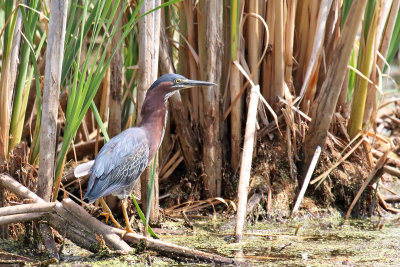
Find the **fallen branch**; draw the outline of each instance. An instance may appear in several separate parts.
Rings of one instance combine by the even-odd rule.
[[[48,212],[54,211],[54,206],[55,208],[56,203],[36,203],[32,204],[23,204],[15,206],[11,206],[0,208],[0,217],[3,216],[26,213]]]
[[[192,259],[204,262],[213,262],[217,264],[236,264],[241,262],[234,259],[221,256],[181,246],[163,241],[147,237],[134,233],[127,233],[123,230],[116,228],[111,228],[115,233],[121,236],[124,235],[123,238],[125,241],[136,244],[143,242],[149,249],[154,250],[169,257],[171,257],[179,259],[183,257]]]
[[[50,213],[44,212],[33,212],[31,213],[26,213],[10,215],[2,216],[0,218],[0,225],[4,225],[5,224],[23,222],[28,221],[32,221],[39,220],[48,215]]]

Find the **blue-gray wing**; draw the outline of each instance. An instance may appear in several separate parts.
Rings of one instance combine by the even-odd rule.
[[[122,197],[129,193],[146,167],[148,162],[149,148],[145,132],[139,128],[129,128],[113,138],[103,146],[98,155],[92,168],[92,172],[88,184],[87,192],[85,196],[92,202],[101,197],[112,194]]]

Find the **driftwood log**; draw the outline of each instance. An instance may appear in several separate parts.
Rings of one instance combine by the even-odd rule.
[[[241,262],[233,259],[212,254],[154,239],[134,233],[126,233],[126,231],[109,226],[102,223],[92,216],[83,208],[70,199],[65,199],[61,202],[48,203],[24,186],[19,183],[7,174],[2,173],[0,176],[0,187],[8,190],[12,192],[22,199],[29,199],[33,200],[34,204],[25,204],[17,206],[0,208],[0,224],[5,223],[12,223],[33,220],[43,220],[48,222],[48,224],[74,243],[79,246],[93,252],[97,252],[100,248],[100,237],[104,240],[107,246],[111,249],[127,253],[133,250],[126,242],[133,244],[144,243],[148,249],[153,250],[172,258],[181,259],[192,259],[204,262],[212,262],[218,264],[240,264]]]

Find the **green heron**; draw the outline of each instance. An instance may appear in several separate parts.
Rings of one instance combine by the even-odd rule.
[[[142,120],[139,126],[127,129],[111,139],[102,148],[98,154],[93,164],[87,190],[84,198],[88,198],[90,204],[100,198],[100,202],[106,210],[111,219],[120,227],[113,217],[110,210],[107,207],[102,197],[112,194],[123,200],[121,205],[126,224],[126,230],[132,232],[126,210],[126,204],[127,198],[147,165],[153,158],[163,139],[168,110],[167,107],[167,100],[176,92],[181,89],[200,86],[213,86],[217,84],[203,81],[190,80],[178,74],[165,74],[155,81],[148,90],[141,111]]]

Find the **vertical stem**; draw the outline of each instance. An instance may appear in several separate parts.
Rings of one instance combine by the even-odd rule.
[[[284,87],[284,61],[283,50],[284,46],[283,37],[283,1],[277,1],[275,4],[275,29],[274,33],[275,37],[275,45],[273,51],[273,60],[274,68],[273,72],[274,80],[274,87],[271,93],[272,93],[271,97],[272,103],[277,103],[277,97],[283,97]]]
[[[139,29],[140,33],[139,40],[139,66],[138,89],[137,101],[138,105],[138,109],[140,111],[145,97],[146,91],[157,78],[158,70],[159,51],[160,31],[160,10],[152,12],[139,20]],[[156,172],[155,178],[151,208],[146,206],[148,197],[147,192],[149,180],[149,169],[148,167],[141,177],[141,197],[145,214],[148,208],[152,210],[150,217],[150,223],[158,221],[158,176]],[[160,0],[155,0],[153,1],[144,1],[140,8],[140,14],[143,14],[160,5]],[[138,123],[142,120],[138,111]],[[149,162],[149,166],[151,166],[153,162]]]
[[[239,95],[241,87],[240,78],[240,74],[238,68],[232,63],[236,60],[238,60],[240,51],[240,36],[239,27],[241,15],[240,16],[241,9],[240,0],[231,0],[231,29],[230,44],[231,48],[230,79],[230,98],[232,102]],[[241,149],[241,141],[242,133],[241,123],[242,103],[241,99],[238,99],[232,108],[230,116],[231,124],[231,163],[233,170],[237,170],[239,164]]]
[[[60,88],[65,36],[68,5],[68,0],[61,0],[59,1],[52,1],[49,25],[49,33],[47,45],[46,58],[45,76],[43,92],[42,120],[40,132],[40,140],[41,148],[40,153],[39,172],[37,194],[45,200],[49,202],[51,195],[55,164],[56,138],[59,96]],[[46,224],[40,224],[39,228],[42,234],[46,247],[55,257],[59,257],[54,241],[51,230]]]
[[[246,126],[241,164],[238,192],[238,208],[236,216],[235,238],[236,242],[240,242],[242,238],[245,221],[249,185],[253,151],[254,147],[253,148],[254,143],[256,128],[256,122],[257,108],[259,99],[258,95],[259,91],[259,86],[252,88],[250,96],[249,108],[248,110]]]
[[[203,103],[203,119],[202,123],[203,133],[203,148],[204,178],[204,189],[206,197],[213,197],[220,196],[221,192],[221,166],[222,168],[221,153],[220,127],[221,121],[220,116],[220,87],[216,86],[202,89]],[[222,57],[223,48],[221,42],[223,39],[222,27],[223,7],[223,1],[211,1],[201,0],[199,3],[198,15],[200,78],[203,80],[219,83],[221,75]]]
[[[53,183],[56,144],[56,134],[57,126],[58,108],[62,66],[64,50],[64,45],[68,4],[68,0],[52,1],[49,28],[49,33],[47,45],[46,58],[45,76],[43,92],[42,120],[40,132],[40,140],[41,148],[40,152],[39,173],[38,187],[37,191],[38,195],[49,202]]]
[[[110,67],[110,84],[109,109],[110,109],[109,116],[108,134],[113,137],[121,132],[121,110],[122,88],[122,68],[123,64],[122,59],[122,49],[123,48],[119,47],[111,60]],[[111,46],[111,51],[114,51],[116,48],[118,43],[122,36],[122,31],[117,31],[113,38]],[[117,11],[117,15],[114,17],[114,21],[116,21],[120,12],[123,12],[123,1],[120,1],[118,7]],[[117,27],[121,27],[121,19]]]
[[[3,61],[1,74],[0,87],[1,85],[0,92],[0,164],[5,161],[8,155],[9,137],[9,132],[11,115],[12,107],[12,97],[17,76],[17,69],[19,61],[19,55],[21,35],[20,32],[22,24],[22,19],[21,10],[13,16],[17,16],[16,18],[12,40],[11,50],[7,54],[4,48],[3,50]],[[10,36],[7,38],[11,38]]]
[[[285,81],[289,88],[289,89],[293,89],[292,71],[293,67],[293,44],[294,38],[295,18],[296,4],[297,4],[296,0],[287,0],[287,13],[285,25],[285,44],[284,57],[285,69],[284,73]]]
[[[368,0],[362,0],[358,1],[354,1],[349,12],[353,15],[347,18],[341,35],[337,45],[333,53],[332,59],[328,68],[327,74],[327,78],[323,84],[318,98],[315,103],[316,107],[313,111],[311,124],[304,145],[303,144],[305,155],[304,165],[307,169],[310,163],[315,150],[317,146],[324,147],[329,126],[336,107],[342,85],[347,71],[347,67],[355,39],[360,25],[367,1]]]

